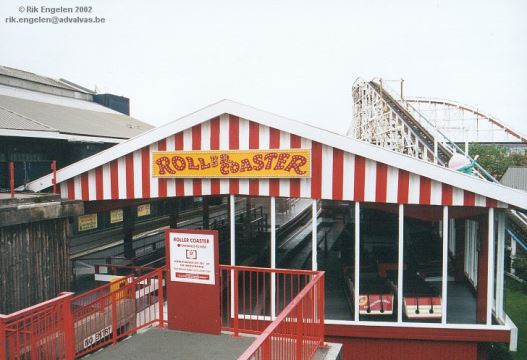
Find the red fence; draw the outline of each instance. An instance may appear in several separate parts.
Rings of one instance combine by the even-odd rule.
[[[237,336],[239,332],[261,334],[238,360],[259,359],[294,359],[298,360],[311,358],[324,341],[324,272],[230,266],[221,265],[221,299],[222,329],[232,331]]]
[[[0,359],[38,359],[73,358],[72,348],[67,346],[73,342],[72,332],[68,328],[68,324],[72,324],[71,309],[71,303],[72,293],[63,293],[54,299],[8,315],[0,315]]]
[[[138,277],[131,275],[81,294],[64,293],[54,299],[9,315],[0,315],[0,359],[71,359],[85,355],[137,332],[143,328],[154,325],[163,326],[166,322],[164,313],[166,269],[160,268]],[[236,334],[245,333],[261,334],[240,359],[310,359],[324,339],[324,285],[323,272],[228,266],[221,265],[221,301],[222,329],[232,331]]]
[[[69,292],[49,301],[6,316],[0,314],[0,359],[57,359],[62,358],[71,359],[85,355],[132,334],[145,327],[152,325],[162,326],[165,322],[164,309],[165,293],[164,289],[166,273],[165,269],[157,269],[147,274],[136,278],[129,276],[76,296]]]
[[[75,356],[81,356],[94,351],[111,343],[115,343],[120,339],[135,333],[140,329],[154,324],[163,325],[164,299],[165,269],[158,269],[145,275],[136,278],[129,276],[77,296],[72,299],[72,310],[75,338]]]

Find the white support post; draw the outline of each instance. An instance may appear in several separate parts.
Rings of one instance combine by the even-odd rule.
[[[317,225],[317,200],[313,198],[312,205],[312,271],[316,271],[318,267],[317,260],[318,242]]]
[[[494,209],[489,207],[488,212],[488,257],[487,280],[487,304],[486,325],[492,325],[492,315],[494,296],[494,231]]]
[[[233,267],[235,264],[235,196],[230,194],[229,198],[229,202],[230,208],[229,207],[230,217],[229,215],[230,223],[230,263]],[[237,316],[237,314],[234,315],[235,310],[234,309],[234,294],[235,294],[233,285],[234,283],[234,271],[231,270],[231,297],[230,295],[231,301],[231,315]]]
[[[354,319],[357,323],[359,320],[359,286],[360,278],[359,274],[360,268],[360,204],[357,202],[355,202],[355,212],[354,216],[355,220],[355,244],[354,255],[355,259],[354,268]]]
[[[235,197],[234,195],[230,195],[230,263],[231,265],[235,265]]]
[[[448,294],[447,290],[448,286],[448,222],[448,206],[443,206],[443,216],[442,227],[443,225],[442,234],[443,238],[442,239],[442,293],[441,298],[442,314],[441,323],[446,325],[447,321],[447,302]]]
[[[271,261],[271,268],[274,269],[276,268],[276,200],[274,196],[270,199],[270,207],[271,227],[270,231],[271,237],[270,241],[271,255],[270,259]],[[276,275],[273,271],[271,274],[271,318],[274,320],[276,317]]]
[[[496,315],[500,320],[504,322],[505,320],[503,305],[504,293],[504,270],[505,242],[505,215],[503,211],[500,211],[498,215],[498,227],[497,258],[496,295]]]
[[[402,324],[403,294],[403,282],[404,260],[404,205],[399,203],[399,215],[398,238],[398,269],[397,292],[397,322]]]

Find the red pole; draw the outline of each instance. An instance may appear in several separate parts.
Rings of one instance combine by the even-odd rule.
[[[159,326],[161,329],[164,325],[164,319],[163,321],[164,313],[164,307],[163,309],[164,302],[163,281],[163,271],[161,268],[158,272],[158,294],[159,300],[158,298],[159,304]]]
[[[11,198],[13,198],[15,197],[14,190],[14,162],[10,160],[9,165],[10,184],[10,188]]]
[[[265,360],[271,360],[271,338],[268,338],[263,344],[263,354],[262,359]]]
[[[53,193],[55,194],[57,193],[56,180],[56,160],[53,160],[51,164],[52,175],[52,179]]]
[[[0,314],[0,359],[7,359],[7,355],[6,351],[7,345],[6,341],[5,320],[4,321],[5,316]]]
[[[238,306],[239,308],[238,299],[238,270],[234,268],[234,283],[233,287],[234,291],[233,290],[234,302],[234,314],[230,314],[235,317],[234,318],[233,324],[234,330],[234,336],[237,337],[239,336],[238,319],[238,313],[239,315]]]
[[[112,316],[112,340],[113,344],[117,344],[117,315],[116,292],[114,291],[111,295]]]
[[[324,302],[325,298],[324,294],[325,290],[325,285],[324,276],[323,274],[319,281],[318,286],[318,305],[319,307],[317,312],[319,317],[319,327],[320,325],[319,331],[320,341],[320,346],[324,346],[326,345],[324,341],[325,330],[324,326],[325,316],[325,304]]]
[[[300,360],[302,360],[303,339],[302,335],[303,329],[303,315],[302,311],[303,301],[302,299],[297,305],[297,312],[296,317],[297,327],[296,332],[297,330],[296,347],[296,355],[295,359]]]
[[[65,293],[69,295],[63,299],[63,317],[65,340],[65,358],[69,360],[75,358],[75,343],[74,324],[74,320],[72,312],[72,307],[71,300],[74,294],[75,293]]]

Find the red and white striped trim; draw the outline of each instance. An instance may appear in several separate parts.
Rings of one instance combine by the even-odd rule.
[[[195,196],[233,194],[237,195],[299,197],[322,199],[390,203],[493,207],[507,207],[503,203],[421,176],[378,162],[248,120],[225,114],[178,133],[61,183],[61,197],[86,201],[103,200],[160,198],[176,196]],[[312,177],[300,179],[159,179],[151,176],[151,152],[158,150],[209,150],[286,149],[304,148],[312,150]]]

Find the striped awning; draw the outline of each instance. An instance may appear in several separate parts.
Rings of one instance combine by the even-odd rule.
[[[397,167],[394,163],[388,164],[307,138],[234,115],[223,114],[161,139],[60,182],[61,197],[86,201],[160,198],[171,197],[233,194],[238,195],[291,197],[385,203],[494,207],[507,207],[505,203],[456,186]],[[311,149],[311,178],[289,179],[218,179],[196,178],[181,179],[152,177],[152,151],[173,150],[231,150],[296,149]]]

